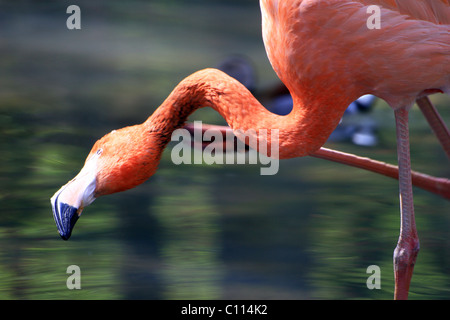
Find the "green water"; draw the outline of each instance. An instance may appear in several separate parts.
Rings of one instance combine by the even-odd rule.
[[[239,53],[252,57],[259,76],[260,88],[276,82],[261,41],[259,9],[256,2],[194,1],[189,6],[177,1],[130,1],[126,6],[117,1],[108,1],[108,5],[79,2],[82,12],[82,30],[69,32],[65,26],[65,4],[53,2],[43,6],[19,1],[12,5],[1,4],[0,82],[0,299],[391,299],[393,295],[392,254],[398,237],[399,225],[397,181],[313,158],[281,161],[279,174],[261,177],[259,165],[174,165],[170,158],[170,148],[165,152],[158,173],[139,188],[98,199],[84,211],[69,241],[60,240],[52,215],[49,199],[57,189],[77,173],[95,140],[113,129],[144,121],[183,77],[197,70],[215,65],[229,54]],[[411,299],[450,299],[450,202],[415,188],[416,216],[421,247],[411,287]],[[416,108],[411,115],[412,156],[414,169],[438,176],[450,177],[448,161]],[[379,146],[364,148],[342,143],[327,143],[329,147],[395,163],[395,133],[392,113],[381,100],[372,115],[379,124]],[[66,285],[69,265],[79,265],[81,272],[81,290],[69,290]],[[369,290],[366,285],[369,265],[379,265],[381,272],[381,290]],[[450,98],[442,96],[433,97],[445,119],[449,119]],[[221,119],[212,111],[204,110],[190,118],[221,124]]]

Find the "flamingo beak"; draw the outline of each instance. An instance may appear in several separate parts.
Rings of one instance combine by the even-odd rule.
[[[51,200],[54,218],[60,235],[63,240],[68,240],[70,237],[75,224],[79,217],[82,211],[77,208],[63,202],[59,201],[59,194],[55,194],[55,195]]]
[[[70,238],[73,229],[84,208],[90,204],[95,200],[95,192],[96,184],[95,171],[93,167],[95,164],[95,159],[88,160],[83,168],[77,176],[62,187],[55,193],[51,199],[52,210],[54,219],[60,235],[62,239],[67,240]]]

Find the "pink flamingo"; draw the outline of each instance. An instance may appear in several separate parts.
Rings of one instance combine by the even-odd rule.
[[[263,38],[269,59],[274,69],[293,97],[294,109],[289,115],[279,116],[269,112],[237,81],[217,70],[208,69],[197,72],[183,80],[156,111],[144,123],[111,132],[95,143],[80,173],[51,197],[53,213],[61,236],[67,240],[82,210],[98,197],[135,187],[155,173],[160,157],[174,130],[183,126],[188,116],[197,108],[210,106],[223,116],[234,132],[265,129],[270,133],[265,141],[269,144],[279,143],[279,159],[323,154],[321,147],[338,123],[348,105],[360,96],[369,93],[385,100],[394,110],[396,120],[399,167],[398,171],[401,221],[400,236],[394,253],[395,299],[406,299],[419,247],[419,241],[415,225],[409,145],[408,113],[415,100],[422,101],[429,93],[442,92],[450,93],[450,3],[446,0],[310,0],[261,0]],[[445,127],[430,105],[425,107],[437,135],[446,147],[445,131],[435,129]],[[378,6],[382,28],[369,29],[367,24],[369,4]],[[279,131],[279,141],[271,141],[271,130]],[[448,195],[449,189],[447,179],[440,187]],[[259,141],[264,138],[258,133],[255,138]],[[356,43],[359,51],[352,50]]]

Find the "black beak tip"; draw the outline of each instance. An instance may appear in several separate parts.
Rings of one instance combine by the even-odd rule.
[[[68,240],[70,236],[68,236],[60,235],[63,240],[67,241]]]
[[[69,240],[70,236],[71,236],[71,232],[69,233],[60,233],[60,237],[64,240],[66,241]]]
[[[73,229],[79,217],[78,214],[78,208],[69,205],[64,203],[60,203],[54,207],[54,216],[58,230],[60,235],[63,240],[68,240],[70,237]]]

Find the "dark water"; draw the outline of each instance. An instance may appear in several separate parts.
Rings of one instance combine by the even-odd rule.
[[[49,199],[57,189],[77,173],[95,140],[113,129],[143,121],[166,96],[181,78],[201,68],[213,66],[229,54],[238,53],[251,56],[257,70],[261,87],[277,81],[265,57],[260,35],[258,3],[196,1],[188,7],[177,1],[131,1],[127,6],[112,0],[105,6],[81,2],[82,31],[68,31],[65,26],[65,4],[52,2],[42,6],[20,1],[15,5],[2,5],[0,55],[0,299],[391,299],[393,295],[392,253],[398,237],[399,213],[396,181],[351,168],[311,158],[282,161],[276,176],[260,176],[258,165],[173,165],[168,147],[158,173],[143,185],[133,190],[99,199],[84,211],[69,242],[60,240],[52,215]],[[450,299],[450,202],[415,188],[416,216],[421,245],[410,293],[412,299]],[[415,169],[438,176],[450,177],[448,161],[416,108],[411,116],[413,165]],[[395,163],[395,138],[392,112],[380,101],[372,115],[378,126],[379,144],[371,149],[343,143],[328,143],[327,146]],[[369,265],[379,265],[381,272],[381,290],[369,290],[366,285]],[[69,265],[78,265],[81,271],[81,290],[69,290],[66,285]],[[191,118],[217,123],[222,120],[206,109]],[[435,97],[436,104],[448,120],[449,97]]]

